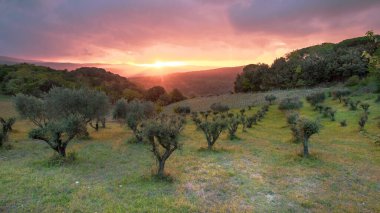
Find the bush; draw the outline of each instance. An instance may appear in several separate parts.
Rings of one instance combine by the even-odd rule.
[[[302,108],[303,105],[302,100],[301,102],[299,98],[288,98],[284,99],[280,102],[279,107],[280,110],[296,110]]]
[[[355,75],[353,76],[350,77],[350,79],[349,77],[345,83],[346,86],[355,86],[359,84],[360,83],[360,79],[359,76]]]
[[[229,111],[230,107],[229,109],[229,106],[219,103],[214,103],[210,106],[211,110],[213,110],[215,112],[221,112],[221,113]]]
[[[272,105],[273,103],[277,98],[275,95],[272,94],[270,95],[265,96],[265,100],[270,104],[268,105]]]
[[[192,109],[188,106],[178,106],[174,108],[174,112],[178,114],[187,115],[185,114],[190,114],[191,110]]]
[[[315,93],[307,96],[306,99],[311,105],[315,107],[317,104],[322,103],[323,103],[326,97],[324,92],[319,92],[321,93]]]
[[[177,149],[181,148],[178,137],[183,128],[184,123],[184,119],[177,116],[172,116],[162,115],[158,117],[150,120],[144,123],[144,135],[152,147],[152,151],[156,159],[158,164],[157,174],[160,178],[164,176],[164,169],[166,161],[171,155]]]

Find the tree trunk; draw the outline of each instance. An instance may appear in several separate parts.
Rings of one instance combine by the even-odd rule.
[[[303,157],[308,157],[309,155],[308,144],[308,140],[306,139],[304,139],[303,146]]]
[[[213,144],[213,143],[208,141],[208,148],[207,146],[208,150],[212,150]]]
[[[106,118],[102,118],[101,120],[102,128],[106,128]]]
[[[58,146],[57,151],[58,152],[60,156],[65,157],[66,157],[66,147],[64,146]]]
[[[159,166],[158,164],[159,167],[158,168],[157,175],[161,177],[165,176],[164,175],[165,160],[161,160],[160,162],[159,160]]]

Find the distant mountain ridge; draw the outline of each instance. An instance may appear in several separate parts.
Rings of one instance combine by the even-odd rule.
[[[183,72],[168,74],[160,76],[153,76],[135,77],[129,78],[130,81],[140,85],[145,88],[149,88],[155,85],[159,85],[163,87],[167,90],[171,90],[176,88],[183,92],[187,96],[199,96],[216,95],[228,93],[233,91],[233,84],[236,78],[236,75],[242,71],[243,66],[239,66],[237,67],[229,67],[206,70],[197,71]]]

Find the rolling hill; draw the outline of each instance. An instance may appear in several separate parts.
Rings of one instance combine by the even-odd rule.
[[[228,67],[208,70],[177,73],[170,74],[159,76],[149,76],[137,77],[129,78],[131,81],[145,88],[149,88],[156,85],[161,85],[167,90],[171,90],[174,88],[176,88],[183,92],[187,96],[203,96],[223,94],[233,91],[233,87],[235,79],[237,74],[243,70],[243,66],[238,67]]]

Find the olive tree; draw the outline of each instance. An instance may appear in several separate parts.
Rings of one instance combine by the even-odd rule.
[[[85,131],[85,124],[82,119],[82,118],[74,115],[70,115],[69,117],[57,120],[53,120],[49,122],[44,126],[40,128],[36,128],[29,132],[29,138],[36,139],[44,141],[54,150],[62,157],[66,157],[66,150],[67,146],[72,139],[79,134]]]
[[[299,129],[297,125],[300,118],[299,119],[299,114],[295,112],[294,112],[287,115],[287,122],[290,127],[290,128],[292,132],[293,138],[293,142],[297,143],[301,141],[301,137]]]
[[[202,120],[197,123],[197,127],[198,126],[200,130],[202,130],[206,138],[208,146],[208,150],[210,150],[214,147],[213,146],[218,139],[220,135],[227,127],[225,119],[224,120],[221,116],[217,116],[210,120]]]
[[[369,114],[365,113],[363,114],[362,114],[358,122],[360,129],[360,131],[363,131],[366,123],[367,123],[368,119],[368,115]]]
[[[326,97],[324,92],[320,92],[318,93],[314,93],[307,96],[306,99],[314,108],[316,111],[317,107],[317,104],[323,103]]]
[[[368,114],[370,105],[367,103],[364,103],[360,104],[360,107],[363,109],[364,113]]]
[[[299,131],[301,136],[302,136],[303,151],[303,155],[304,157],[308,157],[309,155],[309,138],[320,131],[320,126],[318,122],[309,120],[305,118],[300,118],[302,119],[298,119],[297,123],[298,131]]]
[[[45,96],[46,103],[47,107],[46,110],[48,110],[50,114],[54,115],[55,114],[60,116],[79,115],[84,122],[89,125],[97,131],[99,127],[99,123],[108,113],[110,105],[107,97],[104,92],[99,92],[94,90],[84,89],[75,90],[57,87],[50,90]],[[50,106],[56,106],[54,107],[48,107]]]
[[[96,112],[102,111],[103,105],[98,105],[96,100],[90,100],[95,96],[103,96],[98,94],[100,92],[86,90],[86,89],[75,90],[60,88],[54,88],[41,98],[37,98],[32,96],[28,96],[20,94],[16,96],[14,100],[16,107],[16,109],[22,118],[30,120],[36,127],[30,131],[29,135],[32,139],[36,139],[44,141],[62,157],[66,157],[66,148],[70,141],[78,135],[87,132],[86,127],[87,123],[93,119],[98,115]]]
[[[16,120],[16,119],[12,117],[12,118],[5,119],[1,117],[0,118],[0,122],[2,126],[0,133],[0,146],[1,148],[3,144],[8,141],[9,133],[11,130],[12,132],[12,127],[14,124]]]
[[[229,135],[230,140],[232,140],[236,138],[236,133],[238,128],[241,123],[241,120],[238,115],[236,115],[232,113],[230,113],[229,115],[228,113],[228,118],[226,119],[227,127]]]
[[[158,117],[149,120],[144,123],[144,128],[143,133],[152,148],[151,152],[152,151],[156,159],[158,164],[157,175],[163,178],[166,160],[170,157],[173,152],[181,147],[178,137],[183,128],[184,124],[184,119],[177,116],[172,116],[162,115]]]
[[[214,103],[210,106],[211,110],[215,111],[213,112],[218,112],[223,113],[229,111],[229,109],[230,109],[228,105],[221,104],[219,101],[218,103]]]
[[[114,107],[113,115],[114,119],[117,119],[122,121],[132,130],[134,135],[138,142],[142,142],[143,140],[142,130],[139,128],[145,118],[146,119],[151,118],[155,113],[155,108],[153,103],[148,101],[142,101],[134,100],[130,102],[128,102],[124,100],[119,100],[116,104],[115,109]]]
[[[265,99],[269,104],[270,105],[274,104],[273,103],[277,98],[275,95],[271,94],[272,95],[267,95],[266,94]]]

